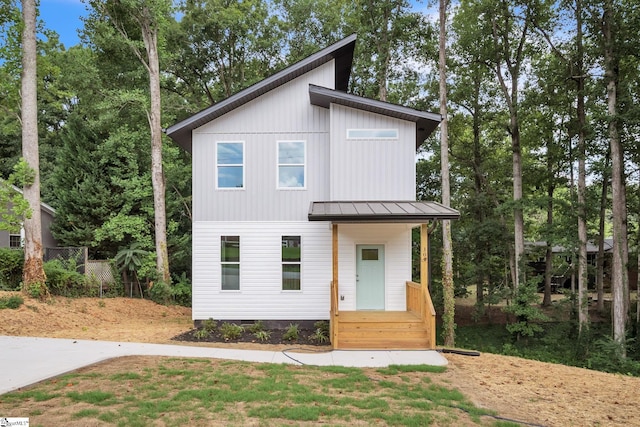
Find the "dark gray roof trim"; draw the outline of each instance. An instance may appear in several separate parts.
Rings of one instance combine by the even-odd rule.
[[[424,141],[437,127],[442,119],[441,114],[425,112],[402,106],[349,94],[324,87],[314,85],[310,85],[309,89],[310,101],[312,105],[329,108],[331,103],[337,104],[357,109],[371,112],[395,118],[415,122],[416,124],[416,148],[418,148]]]
[[[55,216],[56,212],[54,208],[47,204],[43,202],[40,202],[41,207],[41,211],[42,210],[48,213],[53,216]],[[12,184],[11,186],[13,190],[23,195],[23,190],[16,186]]]
[[[308,215],[309,221],[330,221],[336,223],[357,223],[361,222],[378,223],[384,222],[393,223],[423,223],[431,220],[458,219],[460,215],[458,211],[435,202],[421,201],[318,201],[311,203]]]
[[[350,75],[356,38],[354,34],[338,42],[239,92],[215,104],[168,128],[165,133],[185,150],[191,153],[192,145],[191,131],[235,109],[260,96],[330,61],[335,58],[335,84],[337,90],[346,92]]]

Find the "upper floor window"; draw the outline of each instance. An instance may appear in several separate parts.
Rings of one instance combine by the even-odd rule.
[[[278,188],[304,188],[306,175],[305,171],[306,155],[306,145],[304,141],[280,141],[277,143],[278,151]]]
[[[282,236],[282,290],[301,290],[301,236]]]
[[[347,139],[398,139],[398,129],[347,129]]]
[[[217,179],[217,188],[231,188],[240,189],[244,188],[244,142],[217,142],[216,151]]]
[[[221,290],[240,290],[240,236],[221,236]]]

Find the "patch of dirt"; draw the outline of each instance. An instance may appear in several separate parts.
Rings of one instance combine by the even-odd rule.
[[[434,380],[461,391],[476,405],[496,411],[500,416],[538,425],[551,426],[640,426],[640,407],[637,403],[637,393],[640,388],[640,378],[636,378],[517,358],[484,353],[478,357],[468,357],[452,354],[445,355],[449,362],[448,372],[432,376]],[[190,309],[176,306],[166,307],[147,300],[123,298],[107,299],[89,298],[71,299],[55,297],[47,303],[29,299],[18,310],[0,309],[0,335],[29,336],[172,344],[178,344],[172,338],[193,329]],[[272,350],[282,350],[299,345],[265,344],[254,342],[222,343],[201,342],[180,342],[189,345]],[[11,295],[6,292],[0,292],[0,297]]]

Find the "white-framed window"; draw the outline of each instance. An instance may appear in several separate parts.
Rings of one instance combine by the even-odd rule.
[[[398,129],[347,129],[347,139],[398,139]]]
[[[277,188],[282,189],[304,189],[306,185],[306,145],[305,141],[277,141],[277,148],[278,169],[277,176]]]
[[[22,246],[22,236],[19,234],[9,234],[9,248],[14,249],[20,249]]]
[[[216,185],[218,189],[244,189],[244,183],[245,179],[244,172],[244,141],[220,141],[216,143]]]
[[[282,236],[282,249],[281,253],[282,265],[282,291],[301,291],[301,236]]]
[[[240,290],[240,236],[221,236],[221,290]]]

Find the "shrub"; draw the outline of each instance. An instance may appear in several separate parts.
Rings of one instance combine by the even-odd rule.
[[[283,335],[283,340],[290,341],[294,341],[298,339],[299,335],[299,325],[297,324],[290,324],[287,329]]]
[[[210,333],[208,330],[204,329],[199,329],[193,334],[196,339],[200,340],[205,339],[209,337]]]
[[[7,290],[19,290],[22,278],[24,259],[24,254],[22,250],[1,248],[0,251],[0,289]]]
[[[206,331],[210,332],[214,332],[217,328],[217,322],[211,318],[208,319],[202,322],[202,328]]]
[[[327,333],[326,333],[324,329],[321,328],[317,328],[313,334],[308,337],[313,341],[317,341],[319,343],[324,343],[328,342],[329,338]]]
[[[187,307],[191,307],[192,303],[192,286],[190,280],[187,278],[186,273],[183,272],[179,277],[175,278],[175,282],[172,287],[173,295],[175,303],[179,305]]]
[[[95,296],[96,290],[86,285],[84,276],[76,271],[75,261],[64,262],[58,259],[54,259],[45,263],[43,267],[47,278],[46,283],[51,294],[68,297]]]
[[[270,331],[263,330],[259,330],[254,333],[254,337],[260,341],[265,342],[263,341],[267,341],[270,339],[271,333]]]
[[[314,327],[316,330],[321,329],[324,333],[327,337],[330,333],[330,325],[329,321],[323,320],[321,320],[314,323]]]
[[[24,302],[23,298],[21,296],[17,295],[11,295],[13,296],[4,297],[0,298],[0,309],[16,309],[20,307]]]
[[[173,294],[172,288],[166,283],[162,281],[158,281],[151,285],[149,291],[149,295],[152,301],[156,302],[157,304],[166,305],[170,304],[172,300]]]
[[[534,335],[543,331],[543,329],[539,322],[549,320],[537,305],[539,298],[536,292],[538,287],[532,280],[531,282],[520,285],[515,296],[514,302],[509,306],[503,308],[504,312],[512,314],[516,316],[516,321],[507,325],[507,330],[517,339],[523,337],[533,337]]]
[[[252,333],[256,334],[257,332],[264,331],[265,328],[264,323],[263,321],[259,320],[255,322],[247,327],[248,330]]]
[[[237,339],[243,334],[244,330],[242,326],[235,324],[224,322],[220,328],[220,331],[225,341],[233,340]]]

